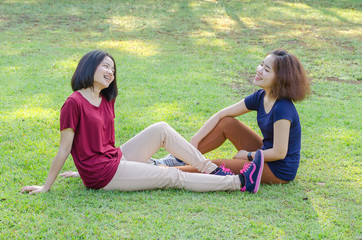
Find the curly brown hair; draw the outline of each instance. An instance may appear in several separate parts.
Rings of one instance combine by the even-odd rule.
[[[284,98],[289,99],[293,101],[301,101],[309,94],[310,88],[310,83],[307,77],[307,75],[302,65],[298,59],[293,55],[289,53],[283,49],[277,49],[268,53],[267,56],[271,54],[275,56],[273,67],[275,74],[274,83],[270,91],[271,95],[277,98]]]

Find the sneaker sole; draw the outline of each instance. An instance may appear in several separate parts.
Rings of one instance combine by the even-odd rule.
[[[260,149],[261,157],[261,164],[258,174],[256,183],[256,187],[253,192],[253,193],[257,193],[260,185],[260,182],[263,170],[264,164],[264,158],[263,153]]]

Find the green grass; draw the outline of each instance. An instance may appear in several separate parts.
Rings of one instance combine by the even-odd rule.
[[[254,1],[146,1],[71,1],[2,1],[0,12],[0,239],[42,238],[47,239],[63,238],[72,239],[112,238],[117,239],[242,239],[246,238],[269,239],[362,239],[361,178],[361,82],[362,78],[361,67],[361,2],[356,0]],[[117,63],[118,83],[121,90],[116,103],[116,140],[118,146],[147,126],[158,121],[166,121],[188,139],[192,136],[213,113],[245,97],[256,89],[250,83],[257,65],[269,50],[284,47],[299,57],[305,67],[312,82],[312,94],[307,100],[296,105],[301,117],[303,131],[301,164],[296,180],[287,185],[262,186],[257,195],[235,192],[195,193],[173,189],[137,192],[110,192],[87,190],[78,179],[58,179],[49,193],[32,196],[18,194],[23,185],[44,184],[52,158],[57,152],[59,140],[59,111],[67,96],[71,94],[70,79],[78,61],[87,52],[94,49],[103,49],[113,55]],[[236,152],[229,143],[206,155],[210,158],[231,157]],[[257,130],[254,113],[239,118]],[[70,157],[62,170],[76,170]],[[158,158],[164,154],[163,150],[157,153]]]

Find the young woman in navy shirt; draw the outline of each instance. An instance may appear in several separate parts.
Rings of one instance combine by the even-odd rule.
[[[229,139],[238,151],[232,159],[218,159],[212,161],[217,165],[225,164],[225,167],[237,173],[254,159],[256,151],[261,148],[264,156],[264,166],[261,179],[262,183],[287,183],[295,178],[299,166],[301,143],[301,127],[299,117],[293,102],[303,100],[309,91],[309,83],[303,66],[295,56],[282,49],[278,49],[267,54],[265,58],[256,69],[256,74],[253,83],[261,89],[235,104],[225,108],[213,115],[192,138],[190,143],[197,148],[204,154],[217,148]],[[257,111],[257,121],[263,137],[258,134],[235,117],[245,114],[251,111]],[[185,164],[180,160],[170,155],[162,159],[151,161],[157,165],[179,166]],[[182,166],[178,168],[184,171],[193,172],[197,170],[191,166]]]

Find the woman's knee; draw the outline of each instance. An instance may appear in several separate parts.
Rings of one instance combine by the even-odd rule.
[[[240,121],[233,117],[224,117],[224,118],[220,120],[218,124],[217,124],[215,128],[221,130],[224,134],[227,133],[231,133],[236,132],[234,131],[238,129],[243,125]]]
[[[157,135],[162,136],[163,139],[167,134],[173,130],[173,128],[167,123],[163,121],[150,125],[150,130],[153,134],[155,136]]]
[[[162,131],[166,129],[171,128],[169,124],[163,121],[162,121],[151,125],[152,128],[159,131]]]
[[[221,119],[218,124],[221,126],[226,127],[231,126],[236,124],[240,124],[240,121],[236,119],[233,117],[225,117]]]

